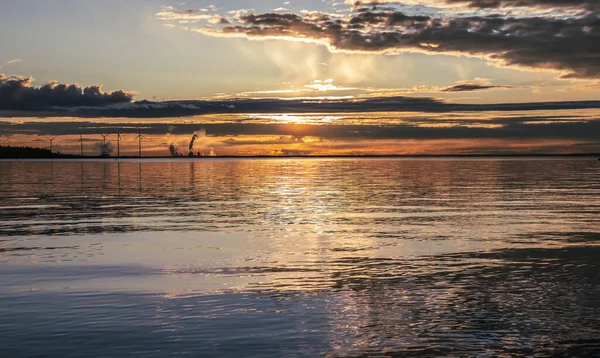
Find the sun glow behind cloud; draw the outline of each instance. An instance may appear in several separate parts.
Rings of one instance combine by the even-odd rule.
[[[510,34],[511,29],[522,27],[527,29],[534,13],[515,12],[515,6],[490,9],[467,6],[468,2],[459,0],[453,6],[449,6],[451,0],[432,1],[426,4],[439,7],[421,7],[416,4],[387,1],[384,7],[361,8],[353,1],[336,4],[329,10],[282,10],[271,13],[252,10],[222,9],[192,9],[185,6],[164,8],[155,18],[170,23],[181,29],[211,36],[245,38],[251,42],[235,40],[236,48],[245,56],[272,63],[279,72],[279,82],[238,93],[219,94],[219,98],[251,97],[264,98],[272,97],[301,99],[307,97],[329,100],[398,95],[408,96],[435,93],[436,97],[456,101],[485,103],[491,101],[503,102],[553,100],[564,99],[570,88],[583,89],[589,99],[594,98],[592,93],[600,93],[600,87],[594,87],[597,81],[585,76],[595,76],[587,69],[574,68],[577,79],[556,79],[561,75],[571,76],[565,66],[553,64],[551,60],[537,65],[525,65],[516,60],[501,59],[499,54],[484,51],[451,49],[435,41],[420,41],[417,46],[390,47],[378,50],[368,44],[396,33],[404,36],[419,31],[419,25],[429,15],[428,26],[435,22],[434,17],[440,17],[439,26],[465,26],[469,33],[480,31],[494,24],[487,24],[489,11],[524,23],[508,22],[491,33],[507,31],[507,40],[521,34]],[[328,37],[329,26],[337,21],[349,29],[355,24],[356,35],[366,37],[361,49],[350,46],[351,37],[332,43],[336,36]],[[547,11],[539,19],[551,19],[560,15],[542,4],[535,9]],[[560,9],[563,17],[581,19],[581,14],[573,14],[566,5]],[[209,14],[221,16],[227,19],[217,24],[207,22]],[[473,73],[473,68],[480,68],[484,64],[488,69]],[[471,25],[456,22],[469,16],[480,16],[462,21]],[[382,56],[381,53],[404,54],[399,56]],[[490,38],[489,46],[495,49],[494,39]],[[577,95],[569,94],[568,98],[577,98]],[[490,77],[481,75],[490,71]],[[415,82],[426,77],[428,81]]]
[[[285,114],[250,114],[244,115],[248,120],[254,122],[258,120],[269,123],[303,124],[326,124],[339,122],[345,117],[328,114],[313,114],[309,115],[293,114]]]
[[[333,113],[248,113],[199,116],[183,120],[179,118],[152,119],[106,118],[79,119],[75,118],[11,119],[0,125],[2,145],[14,144],[44,147],[49,145],[46,137],[56,137],[54,149],[66,153],[79,154],[79,132],[84,132],[84,155],[98,154],[98,146],[102,141],[101,134],[112,133],[107,139],[116,147],[116,131],[122,134],[121,151],[122,155],[137,155],[138,143],[136,139],[139,127],[144,135],[143,155],[169,155],[169,146],[173,145],[181,154],[187,155],[191,135],[201,129],[204,134],[194,148],[194,155],[211,153],[211,147],[218,155],[336,155],[365,154],[422,154],[507,153],[519,152],[536,153],[567,153],[600,151],[600,143],[595,135],[599,125],[596,109],[577,110],[499,111],[437,113],[409,112]]]
[[[553,46],[570,46],[562,38],[575,35],[550,25],[558,21],[575,31],[583,31],[572,41],[581,41],[580,49],[572,48],[576,52],[588,47],[584,44],[593,42],[597,26],[593,20],[599,7],[589,5],[556,1],[542,2],[535,0],[520,2],[509,0],[490,6],[486,3],[467,0],[432,0],[425,3],[429,8],[417,3],[392,1],[376,2],[345,1],[345,8],[334,7],[329,11],[298,11],[276,12],[233,11],[217,14],[223,17],[218,26],[206,25],[183,29],[217,37],[241,37],[250,40],[268,41],[274,40],[322,45],[331,53],[383,54],[420,53],[435,55],[443,54],[476,57],[498,66],[508,66],[533,70],[554,71],[566,78],[596,78],[600,76],[600,69],[592,62],[579,59],[554,56],[552,51],[541,54],[544,50],[534,38],[543,37],[556,42]],[[169,7],[155,15],[159,20],[201,21],[197,8],[183,11]],[[523,42],[524,48],[538,46],[538,51],[520,50],[519,42]],[[539,9],[549,10],[540,16]]]

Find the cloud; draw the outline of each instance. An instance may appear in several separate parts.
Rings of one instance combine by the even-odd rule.
[[[461,92],[476,91],[494,89],[504,89],[511,88],[511,86],[501,85],[492,85],[489,81],[481,79],[482,80],[468,81],[460,81],[453,85],[446,88],[442,89],[442,92]]]
[[[163,118],[186,117],[211,114],[310,113],[405,112],[439,113],[462,112],[560,110],[600,108],[600,101],[576,101],[481,104],[453,103],[429,97],[389,96],[359,98],[333,97],[300,98],[290,99],[265,98],[255,99],[249,98],[218,100],[195,100],[152,102],[146,100],[130,103],[131,96],[124,92],[118,91],[108,94],[102,94],[97,98],[92,94],[94,90],[82,91],[80,87],[75,87],[76,97],[72,98],[65,94],[70,86],[66,86],[54,96],[37,98],[41,95],[28,95],[26,101],[20,96],[20,102],[11,101],[16,91],[10,89],[7,96],[0,85],[0,111],[0,117],[55,117],[62,116],[86,118],[106,117],[139,118]],[[67,107],[68,103],[75,108],[50,107],[49,99],[53,99],[52,106]],[[9,101],[2,100],[9,96]],[[34,90],[40,91],[43,87]]]
[[[110,117],[155,118],[182,117],[209,114],[262,113],[340,113],[365,112],[419,112],[432,113],[494,111],[564,110],[571,109],[600,108],[600,101],[533,102],[525,103],[473,104],[450,103],[429,97],[418,97],[395,96],[391,97],[378,97],[358,99],[351,98],[319,99],[304,98],[296,99],[250,99],[188,101],[170,101],[157,103],[153,102],[143,101],[116,107],[95,109],[89,108],[84,108],[68,113],[71,117]],[[61,115],[59,112],[51,115]]]
[[[278,39],[323,44],[333,52],[384,53],[418,52],[430,54],[444,54],[476,56],[501,65],[530,69],[560,71],[563,78],[600,78],[600,19],[595,15],[572,17],[565,16],[547,17],[538,16],[518,17],[495,15],[482,15],[446,17],[418,15],[410,15],[392,8],[365,7],[356,9],[344,18],[325,13],[309,12],[301,14],[289,13],[252,13],[239,15],[236,19],[231,19],[232,25],[215,28],[204,28],[194,30],[211,36],[244,37],[251,39]]]
[[[458,5],[473,9],[501,9],[524,8],[553,9],[573,9],[581,11],[584,10],[597,13],[600,9],[600,3],[596,0],[408,0],[404,1],[392,0],[345,0],[346,4],[352,5],[353,9],[360,9],[366,6],[395,5],[424,5],[432,7],[445,7]]]
[[[453,92],[474,91],[483,90],[497,88],[506,88],[506,86],[493,86],[489,85],[469,84],[457,84],[459,85],[454,85],[444,89],[443,92]]]
[[[557,140],[597,141],[597,134],[600,129],[600,118],[586,121],[565,121],[539,120],[529,121],[524,118],[511,120],[503,119],[490,122],[443,120],[434,125],[412,123],[377,125],[351,124],[333,124],[329,125],[307,124],[255,123],[212,123],[202,124],[211,143],[220,142],[227,146],[257,144],[247,139],[236,139],[235,136],[276,136],[280,138],[266,144],[302,144],[301,138],[311,137],[332,140],[444,140],[448,139]],[[66,135],[76,135],[80,132],[89,135],[114,132],[118,131],[122,134],[137,134],[137,122],[113,124],[107,123],[95,123],[83,121],[28,121],[19,123],[11,122],[0,122],[0,130],[4,133],[13,134]],[[168,129],[169,123],[144,123],[143,135],[149,136],[164,136]],[[174,135],[189,135],[198,129],[198,123],[178,125]],[[475,126],[479,123],[488,125]],[[233,140],[222,139],[233,137]],[[435,120],[428,124],[434,124]]]
[[[210,10],[208,9],[192,9],[178,12],[172,11],[174,9],[171,7],[163,7],[161,11],[155,14],[155,18],[162,20],[178,20],[180,24],[191,23],[197,22],[201,20],[205,20],[213,24],[230,24],[228,19],[219,15],[206,13]]]
[[[17,59],[19,58],[15,59],[14,59],[6,61],[7,64],[13,64],[22,62],[22,59]]]
[[[596,12],[600,10],[600,3],[596,0],[445,0],[443,1],[449,4],[464,4],[471,8],[489,8],[491,9],[506,8],[528,7],[553,9],[562,8],[569,8]],[[440,2],[435,0],[432,2]]]
[[[106,93],[102,91],[101,86],[96,86],[82,87],[77,84],[66,85],[53,81],[39,87],[32,86],[33,78],[17,76],[10,77],[0,74],[0,109],[7,110],[43,110],[58,107],[102,106],[120,103],[127,103],[131,102],[134,94],[120,90]]]

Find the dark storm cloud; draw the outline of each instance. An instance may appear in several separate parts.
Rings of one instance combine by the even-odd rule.
[[[106,93],[102,91],[100,86],[81,87],[77,84],[68,85],[55,82],[51,82],[39,87],[31,86],[33,79],[30,77],[10,77],[0,74],[0,109],[7,110],[42,110],[56,107],[103,106],[120,103],[127,103],[132,101],[133,95],[122,90]]]
[[[443,88],[443,92],[456,92],[475,91],[491,89],[504,88],[510,88],[510,86],[487,85],[481,84],[458,84],[444,89]]]
[[[347,18],[332,18],[325,14],[319,16],[312,13],[305,15],[270,13],[239,16],[237,26],[226,26],[219,30],[207,29],[205,33],[216,35],[241,35],[258,38],[287,37],[324,42],[337,50],[372,52],[421,51],[428,53],[442,53],[476,55],[486,55],[489,59],[511,66],[564,71],[563,78],[600,78],[600,18],[595,14],[578,17],[502,17],[498,15],[453,17],[448,18],[410,15],[387,8],[358,8]]]

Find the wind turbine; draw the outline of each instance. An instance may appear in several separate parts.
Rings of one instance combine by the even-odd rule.
[[[138,150],[140,159],[142,157],[142,153],[141,149],[142,147],[142,139],[144,139],[144,137],[141,133],[141,129],[139,127],[138,130],[138,136],[135,138],[138,139]]]
[[[106,146],[106,138],[111,135],[109,134],[100,134],[103,138],[102,156],[110,156],[106,151],[107,147]]]
[[[50,151],[52,154],[53,150],[53,141],[57,138],[55,137],[52,138],[44,137],[46,139],[50,142]]]
[[[117,157],[120,157],[120,142],[122,139],[122,137],[118,131],[117,134]]]
[[[80,156],[83,157],[83,144],[84,140],[82,134],[80,133],[79,132],[80,138],[77,142],[80,143]]]
[[[109,135],[110,137],[110,134],[100,134],[103,138],[103,143],[105,147],[106,145],[106,139]]]

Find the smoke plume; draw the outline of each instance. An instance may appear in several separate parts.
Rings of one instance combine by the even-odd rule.
[[[173,144],[170,144],[169,149],[171,156],[176,157],[181,156],[181,155],[178,148]]]
[[[189,146],[189,152],[192,152],[194,147],[195,142],[200,138],[201,139],[206,138],[206,131],[203,127],[199,130],[194,132],[191,139]]]
[[[106,144],[105,144],[101,142],[97,142],[95,146],[95,149],[99,151],[101,156],[106,156],[104,157],[110,156],[110,154],[115,150],[111,141],[107,141]]]

